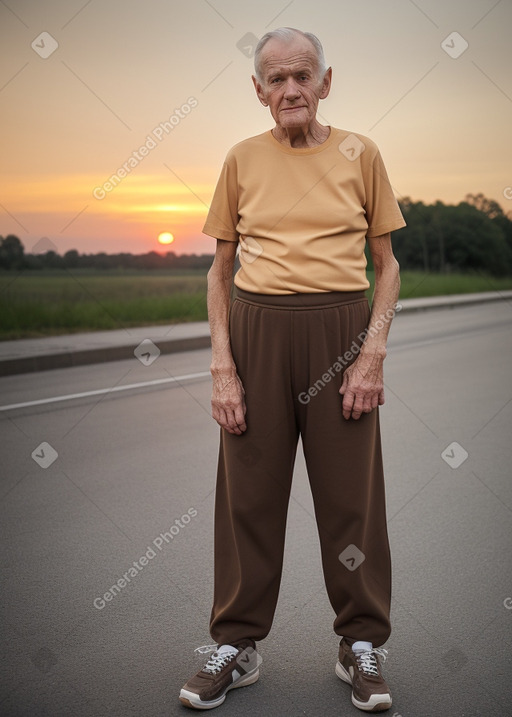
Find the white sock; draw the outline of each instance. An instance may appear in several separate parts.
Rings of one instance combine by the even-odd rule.
[[[371,642],[363,641],[357,641],[352,644],[352,650],[355,651],[370,651],[373,649],[373,645]]]
[[[238,652],[238,649],[230,645],[225,644],[218,647],[219,648],[215,651],[219,654],[222,654],[232,652]]]

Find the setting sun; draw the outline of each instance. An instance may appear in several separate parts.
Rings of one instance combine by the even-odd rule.
[[[167,232],[163,232],[159,234],[158,238],[158,242],[161,244],[166,245],[170,244],[174,241],[174,237],[171,233]]]

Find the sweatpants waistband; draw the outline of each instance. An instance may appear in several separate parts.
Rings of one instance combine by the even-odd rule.
[[[251,292],[235,287],[235,299],[240,301],[258,306],[286,309],[301,310],[318,309],[354,303],[366,300],[366,296],[365,291],[343,292],[298,293],[281,295],[271,294],[263,294]]]

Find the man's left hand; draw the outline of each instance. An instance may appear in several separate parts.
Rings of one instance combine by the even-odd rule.
[[[384,348],[377,352],[368,354],[361,353],[355,361],[345,370],[342,385],[339,392],[343,395],[342,405],[344,418],[348,420],[350,418],[359,419],[363,413],[369,413],[379,405],[384,404],[383,363],[386,353]]]

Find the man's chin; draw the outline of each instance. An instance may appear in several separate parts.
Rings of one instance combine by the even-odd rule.
[[[280,113],[280,122],[281,126],[286,127],[297,127],[302,126],[309,123],[310,120],[308,116],[307,112],[302,112],[299,110],[293,110],[291,111],[287,110]]]

